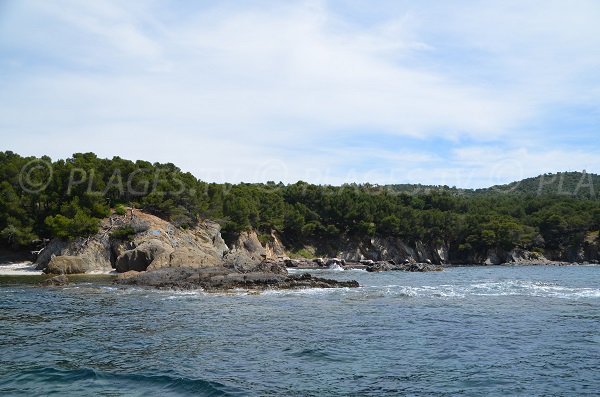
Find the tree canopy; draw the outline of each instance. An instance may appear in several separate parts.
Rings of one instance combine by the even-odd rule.
[[[210,218],[222,223],[224,235],[231,238],[241,231],[251,229],[267,234],[276,229],[290,246],[301,246],[318,240],[339,238],[368,239],[375,237],[397,237],[409,242],[423,241],[448,244],[459,254],[478,252],[492,248],[510,249],[515,247],[547,249],[556,249],[583,244],[586,233],[600,229],[600,201],[597,195],[582,194],[593,190],[597,175],[569,173],[563,180],[563,191],[556,193],[547,187],[560,182],[557,177],[536,190],[532,179],[514,185],[522,188],[508,189],[466,190],[444,187],[418,187],[411,191],[406,185],[382,186],[352,184],[340,186],[313,185],[302,181],[292,184],[219,184],[203,182],[173,165],[138,161],[134,162],[117,157],[102,159],[91,153],[78,153],[67,159],[54,161],[47,157],[24,157],[8,151],[0,153],[0,245],[18,248],[28,246],[34,239],[59,237],[67,239],[95,234],[102,219],[113,209],[123,212],[123,206],[134,206],[168,220],[180,227],[188,227],[203,219]],[[564,194],[567,185],[573,188],[574,194]]]

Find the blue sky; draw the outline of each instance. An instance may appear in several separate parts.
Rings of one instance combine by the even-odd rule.
[[[339,1],[94,1],[5,1],[0,2],[0,150],[12,150],[24,155],[49,154],[53,159],[67,157],[76,152],[92,151],[105,158],[114,156],[174,163],[204,180],[222,182],[282,180],[337,184],[348,182],[445,184],[463,187],[482,187],[548,172],[583,169],[600,173],[600,2],[596,1]]]

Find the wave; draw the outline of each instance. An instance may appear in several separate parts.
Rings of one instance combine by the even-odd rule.
[[[31,262],[20,262],[17,263],[0,264],[0,275],[40,275],[44,273],[41,270],[37,270],[35,264]]]
[[[43,395],[54,394],[93,395],[102,394],[106,395],[119,394],[177,396],[186,395],[209,396],[235,396],[246,395],[247,393],[239,389],[216,382],[202,379],[193,379],[168,375],[155,375],[105,372],[89,368],[77,369],[62,369],[50,367],[44,367],[20,372],[0,380],[0,392],[8,394],[18,392],[25,394]]]
[[[364,294],[368,297],[380,297],[387,296],[412,298],[416,297],[429,298],[463,298],[469,296],[527,296],[566,299],[600,298],[600,288],[568,287],[559,285],[555,283],[521,280],[503,280],[501,281],[481,281],[463,285],[454,285],[448,284],[432,286],[427,285],[421,286],[388,285],[378,286],[370,286],[362,288]]]

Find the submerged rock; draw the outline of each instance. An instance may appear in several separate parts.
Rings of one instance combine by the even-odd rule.
[[[314,277],[309,274],[295,275],[278,274],[270,272],[256,272],[244,273],[220,267],[214,268],[167,268],[141,273],[127,277],[118,278],[115,282],[122,285],[148,286],[157,288],[180,289],[203,289],[207,291],[222,291],[234,289],[253,289],[257,290],[272,289],[326,288],[335,288],[346,287],[355,288],[360,286],[357,281],[339,281]]]
[[[40,283],[43,286],[63,286],[68,284],[69,282],[68,278],[66,275],[62,274],[62,275],[55,276],[47,279]]]

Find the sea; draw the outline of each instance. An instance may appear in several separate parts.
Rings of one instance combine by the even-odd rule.
[[[314,275],[342,280],[356,279],[362,287],[355,289],[313,289],[283,291],[212,293],[113,286],[111,275],[71,276],[71,284],[63,287],[39,287],[42,277],[34,272],[0,271],[0,283],[0,396],[14,396],[399,396],[600,396],[600,266],[472,266],[448,268],[442,272],[425,273],[310,270]]]

